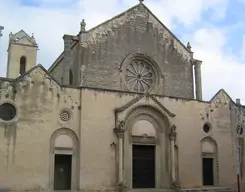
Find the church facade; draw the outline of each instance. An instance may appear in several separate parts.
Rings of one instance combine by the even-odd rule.
[[[64,35],[64,50],[48,71],[40,65],[35,66],[38,46],[33,36],[31,37],[22,30],[15,34],[10,34],[8,53],[7,77],[0,80],[0,191],[55,191],[59,190],[88,192],[107,191],[186,191],[232,192],[237,190],[237,173],[239,173],[240,188],[244,191],[243,134],[237,139],[237,125],[243,126],[243,108],[238,99],[235,103],[222,88],[210,101],[203,101],[202,96],[201,67],[202,61],[196,60],[189,44],[185,46],[163,25],[142,2],[113,18],[89,30],[85,29],[86,24],[82,20],[79,35]],[[241,146],[239,156],[237,163],[237,145]]]

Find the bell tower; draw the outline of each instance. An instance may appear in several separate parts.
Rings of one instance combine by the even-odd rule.
[[[30,37],[25,31],[21,30],[15,34],[10,33],[9,38],[8,52],[7,71],[6,77],[9,78],[16,78],[32,68],[36,65],[37,54],[38,46],[33,35]]]

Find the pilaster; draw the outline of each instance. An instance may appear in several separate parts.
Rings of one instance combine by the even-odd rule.
[[[196,95],[196,99],[198,100],[202,100],[202,84],[201,71],[201,67],[202,61],[197,60],[193,60],[195,75],[195,81]]]
[[[72,36],[68,35],[64,35],[63,37],[64,43],[64,59],[63,72],[62,76],[63,78],[61,83],[62,85],[66,85],[68,84],[69,74],[70,60],[71,52]]]
[[[115,128],[114,131],[118,138],[118,162],[119,160],[118,165],[118,173],[119,189],[122,184],[123,186],[123,140],[125,129],[125,122],[123,121],[121,121],[118,126],[118,127]]]

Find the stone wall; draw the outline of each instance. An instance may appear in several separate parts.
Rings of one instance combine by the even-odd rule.
[[[193,53],[184,46],[143,4],[134,7],[106,22],[86,32],[80,34],[80,40],[78,46],[76,45],[70,53],[71,55],[69,63],[60,63],[59,66],[52,68],[51,73],[57,80],[63,78],[66,85],[68,81],[68,76],[70,65],[74,72],[75,86],[80,86],[128,91],[123,79],[124,73],[122,70],[122,64],[126,57],[133,53],[147,54],[158,66],[156,68],[159,72],[159,84],[160,88],[154,92],[161,95],[188,98],[194,98],[193,71],[191,60]]]
[[[141,106],[145,106],[145,112],[149,109],[155,109],[161,112],[171,125],[175,125],[177,134],[176,146],[178,147],[178,176],[180,184],[183,188],[202,188],[202,152],[201,141],[205,138],[209,141],[214,141],[217,145],[217,172],[216,177],[218,186],[235,187],[236,179],[234,155],[232,151],[231,123],[229,105],[229,99],[224,92],[220,92],[211,103],[185,99],[181,99],[152,95],[144,95],[127,92],[109,91],[98,89],[83,88],[80,90],[60,87],[38,66],[23,78],[14,82],[8,83],[3,87],[6,91],[0,102],[11,102],[18,108],[18,118],[12,123],[1,123],[0,130],[0,188],[5,189],[22,191],[27,190],[36,191],[52,189],[53,183],[53,165],[54,149],[57,144],[54,139],[60,134],[64,134],[68,137],[60,137],[59,144],[70,146],[69,136],[73,139],[76,153],[73,170],[77,173],[72,176],[73,190],[80,188],[81,191],[117,191],[118,177],[118,156],[117,151],[118,139],[114,132],[118,119],[115,119],[115,109],[120,112],[119,118],[127,117],[130,112]],[[165,163],[169,169],[166,177],[171,177],[171,162],[169,158]],[[212,126],[208,133],[203,132],[203,126],[207,122]],[[68,121],[66,116],[61,115],[62,110],[68,111],[70,115]],[[166,138],[168,139],[168,129],[164,129]],[[128,169],[126,163],[124,169]],[[159,173],[164,170],[158,169]]]
[[[215,108],[215,104],[211,103],[213,109],[212,113],[209,107],[210,103],[200,102],[192,100],[187,100],[163,97],[154,97],[171,112],[177,115],[170,121],[177,126],[177,139],[179,166],[179,175],[180,185],[185,188],[202,188],[202,160],[201,141],[205,138],[212,138],[217,144],[217,151],[218,155],[217,162],[217,181],[219,186],[235,188],[236,179],[235,164],[232,141],[231,132],[229,105],[228,99],[223,99],[221,94],[222,103]],[[117,143],[117,137],[112,133],[115,126],[114,109],[125,105],[130,102],[132,106],[143,105],[150,105],[154,103],[145,97],[136,102],[131,101],[138,97],[133,94],[91,90],[84,89],[82,96],[82,129],[81,151],[84,151],[86,155],[82,157],[81,164],[81,175],[86,175],[86,179],[81,179],[82,183],[82,188],[93,190],[98,189],[103,186],[103,188],[112,187],[116,184],[115,175],[117,172],[115,161],[116,161],[115,150],[110,144]],[[203,124],[209,122],[211,126],[210,132],[206,133],[203,130]],[[93,142],[89,142],[91,137],[97,138]],[[207,111],[213,114],[207,118]],[[98,182],[98,185],[93,185],[94,181]],[[94,177],[94,172],[98,173]],[[95,151],[91,154],[89,151]],[[100,159],[99,163],[96,158]]]
[[[69,60],[68,64],[67,62],[66,64],[64,58],[64,53],[62,53],[53,65],[53,69],[52,66],[49,71],[51,76],[58,82],[61,84],[65,85],[69,85],[69,70],[71,70],[73,74],[73,80],[74,84],[71,86],[76,87],[80,85],[80,72],[78,60],[78,50],[79,50],[78,46],[79,46],[77,42],[72,42],[71,50],[70,50],[68,54]]]
[[[86,34],[82,34],[81,41],[83,47],[81,58],[82,59],[81,64],[84,68],[83,77],[83,85],[85,86],[110,89],[123,90],[127,90],[121,77],[122,75],[120,69],[123,61],[130,53],[140,53],[149,55],[159,66],[160,69],[162,86],[157,93],[160,94],[178,97],[193,98],[193,77],[191,59],[191,53],[187,51],[185,47],[165,28],[159,23],[145,7],[141,5],[91,30]]]
[[[0,189],[23,191],[27,190],[32,191],[47,190],[50,185],[50,159],[51,155],[50,146],[51,141],[50,140],[53,133],[60,128],[68,128],[79,134],[79,113],[79,92],[75,89],[61,88],[39,67],[34,69],[22,79],[5,85],[4,95],[1,96],[0,104],[8,102],[13,103],[17,109],[17,119],[12,122],[0,124]],[[69,110],[72,115],[70,121],[62,121],[60,117],[61,110],[65,109]]]

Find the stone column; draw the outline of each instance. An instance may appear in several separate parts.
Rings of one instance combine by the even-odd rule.
[[[63,37],[64,43],[64,56],[63,60],[64,62],[62,75],[63,79],[62,85],[68,85],[69,76],[70,64],[70,58],[71,50],[72,36],[68,35],[64,35]]]
[[[175,160],[175,149],[176,133],[176,126],[174,125],[172,125],[170,134],[171,150],[171,167],[172,177],[172,181],[173,183],[176,182],[176,176],[175,163],[176,165]]]
[[[198,100],[202,100],[202,87],[201,72],[201,67],[202,61],[196,60],[195,59],[193,64],[194,64],[195,77],[195,81],[196,95],[196,99]]]
[[[122,184],[123,182],[123,139],[125,130],[124,125],[126,124],[122,121],[121,121],[118,126],[118,127],[114,129],[114,131],[116,134],[118,138],[118,162],[119,160],[118,165],[118,178],[119,184]]]

